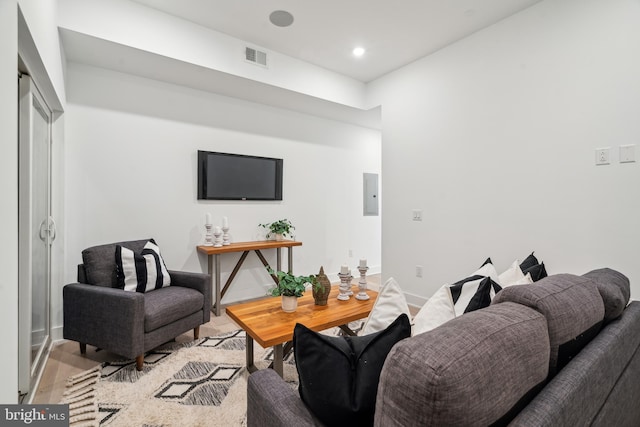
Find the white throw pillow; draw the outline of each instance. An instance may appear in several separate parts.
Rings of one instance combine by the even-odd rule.
[[[430,299],[426,302],[413,319],[412,336],[429,331],[447,322],[455,317],[453,302],[447,285],[444,285],[438,289]]]
[[[509,286],[514,283],[524,278],[525,276],[520,267],[520,261],[516,259],[509,268],[499,275],[499,283],[502,287]]]
[[[503,288],[509,286],[524,285],[529,284],[533,284],[534,282],[532,278],[530,273],[528,273],[518,280],[511,283],[507,285],[504,285]]]
[[[362,336],[384,330],[400,315],[404,312],[410,318],[410,313],[406,298],[399,285],[393,278],[389,278],[383,285],[379,291],[378,296],[373,308],[368,317],[362,329],[358,335]]]

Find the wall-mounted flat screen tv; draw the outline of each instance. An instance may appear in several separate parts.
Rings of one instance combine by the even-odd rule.
[[[215,152],[198,151],[198,200],[282,200],[283,159]]]

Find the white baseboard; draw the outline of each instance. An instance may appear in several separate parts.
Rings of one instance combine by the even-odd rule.
[[[56,326],[58,327],[53,327],[51,330],[51,338],[52,342],[63,340],[63,326]]]
[[[428,299],[422,296],[420,296],[406,292],[405,291],[405,296],[408,304],[415,307],[420,308],[425,304]]]

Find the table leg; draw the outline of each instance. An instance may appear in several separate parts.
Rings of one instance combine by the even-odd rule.
[[[282,271],[281,263],[282,265],[281,258],[281,248],[277,247],[279,248],[276,248],[277,261],[276,265],[277,267],[277,271]]]
[[[214,254],[215,262],[215,295],[216,299],[215,308],[215,315],[220,317],[221,309],[221,291],[220,287],[221,283],[220,260],[219,254]]]
[[[274,351],[273,367],[274,371],[280,375],[280,377],[283,377],[283,346],[282,344],[278,344],[273,347]]]
[[[245,332],[246,336],[246,363],[247,371],[250,373],[256,372],[257,368],[254,363],[254,352],[253,347],[254,340],[249,334]]]
[[[339,325],[339,327],[343,332],[349,336],[356,336],[357,334],[353,330],[349,328],[349,326],[345,324],[346,325]]]
[[[293,260],[292,251],[293,247],[289,247],[287,248],[288,258],[288,272],[291,273],[293,272]]]
[[[216,303],[214,302],[213,301],[215,297],[215,286],[214,266],[214,262],[213,255],[209,255],[207,256],[208,266],[208,273],[211,279],[211,299],[212,303],[211,310],[215,314],[216,314],[215,309]]]

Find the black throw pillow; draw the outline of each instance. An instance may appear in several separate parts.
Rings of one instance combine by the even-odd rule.
[[[544,263],[540,263],[542,264],[535,265],[525,270],[522,270],[524,274],[530,273],[531,275],[532,280],[535,282],[546,277],[547,277],[546,267],[545,269]]]
[[[524,259],[520,265],[520,269],[526,274],[525,270],[526,270],[539,264],[540,264],[539,260],[534,256],[534,252],[531,253],[531,254]]]
[[[401,340],[410,336],[411,328],[407,314],[401,314],[392,324],[382,331],[362,336],[333,337],[317,333],[300,324],[296,324],[293,339],[295,359],[299,378],[299,392],[302,400],[319,420],[328,426],[373,426],[378,383],[381,371],[387,355],[393,346]]]

